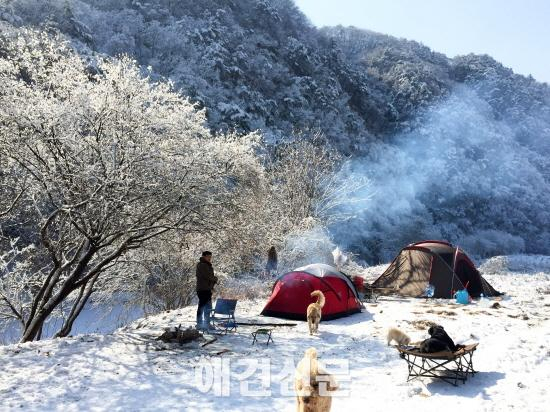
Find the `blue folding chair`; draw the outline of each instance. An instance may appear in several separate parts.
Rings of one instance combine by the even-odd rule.
[[[217,298],[215,306],[212,310],[210,319],[213,326],[217,329],[224,332],[225,334],[229,331],[237,331],[237,325],[234,314],[236,308],[237,300],[229,299],[225,299]]]

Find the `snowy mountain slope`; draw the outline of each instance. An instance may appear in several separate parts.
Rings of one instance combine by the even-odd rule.
[[[82,55],[97,53],[114,57],[127,53],[155,78],[169,78],[181,92],[205,109],[211,130],[261,131],[267,142],[275,144],[297,133],[307,136],[321,131],[331,145],[357,161],[350,179],[365,175],[373,180],[374,196],[366,214],[360,209],[349,223],[332,232],[338,243],[370,262],[387,261],[399,248],[422,237],[443,238],[460,245],[469,253],[484,257],[516,253],[547,253],[550,242],[550,181],[550,88],[530,77],[520,76],[487,55],[469,55],[450,58],[419,43],[355,28],[314,28],[291,0],[219,0],[215,1],[127,0],[76,0],[68,2],[53,0],[7,0],[0,3],[0,19],[18,27],[37,27],[60,31]]]
[[[308,346],[316,346],[320,357],[341,383],[340,397],[334,399],[333,410],[361,411],[415,410],[432,411],[497,411],[517,409],[536,412],[546,410],[550,378],[549,322],[550,292],[550,272],[505,272],[485,275],[495,287],[508,293],[498,310],[479,304],[459,306],[449,301],[425,301],[421,299],[382,298],[375,304],[367,304],[365,312],[347,318],[321,323],[319,336],[309,337],[305,322],[298,322],[297,327],[275,327],[273,345],[251,345],[251,326],[240,326],[238,333],[218,337],[218,341],[202,348],[196,343],[186,347],[171,346],[152,340],[164,327],[191,324],[195,308],[190,307],[139,320],[109,335],[89,335],[0,347],[0,394],[4,410],[143,410],[172,409],[186,411],[226,410],[231,411],[295,410],[295,403],[291,389],[293,367]],[[398,325],[416,341],[426,337],[425,323],[429,321],[441,323],[457,342],[480,341],[479,348],[474,356],[474,365],[479,374],[455,388],[443,383],[429,381],[406,383],[406,364],[398,356],[394,348],[385,346],[384,333],[389,326]],[[284,321],[258,317],[264,300],[239,301],[238,314],[239,321]],[[249,390],[263,392],[271,396],[245,396],[247,384]],[[270,368],[272,377],[262,382],[262,364],[266,371]],[[200,371],[203,381],[195,380]],[[226,349],[231,351],[215,356]]]
[[[136,58],[141,65],[151,67],[155,73],[172,79],[184,93],[208,109],[210,126],[215,130],[230,128],[247,131],[260,128],[274,137],[281,137],[297,129],[319,129],[344,150],[357,151],[374,136],[380,137],[404,127],[410,127],[421,110],[451,93],[458,84],[470,84],[492,105],[496,116],[512,115],[516,121],[529,118],[537,133],[544,133],[544,126],[533,122],[540,110],[549,113],[550,93],[548,87],[528,77],[517,75],[488,56],[467,55],[452,59],[419,43],[351,27],[315,28],[291,0],[222,0],[197,2],[188,0],[175,2],[167,0],[78,0],[67,2],[52,0],[7,0],[0,8],[0,18],[18,26],[39,26],[58,29],[84,51],[91,50],[113,56],[127,54]],[[527,127],[525,133],[534,134]]]

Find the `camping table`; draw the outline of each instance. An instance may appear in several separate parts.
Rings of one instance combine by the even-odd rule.
[[[271,328],[260,328],[251,333],[252,337],[253,335],[253,340],[252,345],[254,345],[257,340],[257,336],[258,334],[262,335],[266,335],[267,337],[266,345],[268,346],[270,341],[273,343],[272,334],[273,329]]]
[[[447,351],[434,353],[421,353],[418,348],[402,347],[397,347],[401,357],[407,362],[408,370],[408,377],[407,381],[420,377],[427,377],[440,379],[457,387],[457,381],[461,380],[464,384],[469,374],[474,375],[476,372],[473,367],[472,360],[473,353],[476,349],[479,343],[475,343],[464,347],[454,352]]]

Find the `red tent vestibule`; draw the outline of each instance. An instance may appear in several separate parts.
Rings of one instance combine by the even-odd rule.
[[[318,290],[322,291],[326,299],[325,305],[322,311],[322,320],[330,320],[360,312],[362,307],[354,285],[348,276],[331,266],[323,264],[312,264],[282,275],[275,282],[271,296],[261,314],[267,316],[298,320],[306,320],[306,311],[309,304],[315,302],[316,298],[311,296],[311,292]]]

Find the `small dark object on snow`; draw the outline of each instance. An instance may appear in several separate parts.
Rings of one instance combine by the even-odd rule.
[[[501,308],[501,304],[500,306],[499,302],[494,302],[491,306],[491,308],[496,309],[497,309]]]
[[[200,336],[199,331],[193,328],[182,329],[180,324],[179,326],[173,329],[171,328],[168,329],[159,337],[155,340],[160,340],[166,343],[177,343],[182,344],[190,342],[199,338]]]
[[[212,339],[202,344],[201,347],[204,347],[217,341],[217,338],[212,338]]]
[[[529,317],[528,316],[524,314],[522,318],[524,320],[529,320]]]
[[[222,349],[222,350],[210,353],[210,355],[217,356],[222,355],[222,354],[231,352],[231,350],[229,349]]]
[[[522,383],[523,382],[518,382],[517,386],[520,388],[524,388],[527,386]]]

